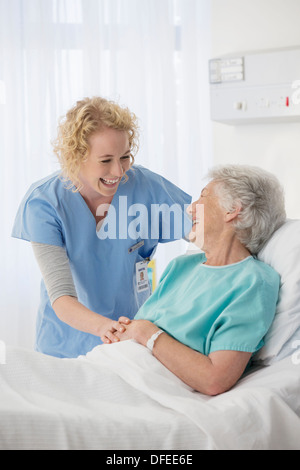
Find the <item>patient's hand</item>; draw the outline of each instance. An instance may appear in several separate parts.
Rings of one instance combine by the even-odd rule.
[[[131,320],[125,316],[121,316],[118,320],[119,321],[111,321],[106,328],[104,332],[103,334],[102,332],[101,338],[102,342],[107,344],[116,342],[120,341],[120,340],[117,334],[121,334],[126,331],[127,326],[131,323]]]
[[[132,339],[145,346],[146,346],[147,342],[152,335],[160,329],[156,325],[151,322],[147,320],[133,320],[130,324],[126,326],[126,329],[122,332],[118,331],[114,334],[122,341]]]

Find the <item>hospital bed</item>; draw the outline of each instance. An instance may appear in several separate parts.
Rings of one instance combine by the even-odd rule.
[[[265,345],[255,357],[253,363],[236,385],[229,392],[213,397],[206,396],[194,391],[176,377],[157,361],[146,348],[132,341],[97,347],[85,356],[74,359],[60,359],[17,348],[6,348],[5,364],[0,365],[0,449],[61,449],[176,450],[283,449],[300,450],[300,220],[289,220],[274,235],[258,257],[273,266],[281,275],[281,287],[275,320],[266,337]]]

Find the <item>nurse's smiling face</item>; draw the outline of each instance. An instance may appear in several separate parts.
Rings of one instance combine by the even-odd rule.
[[[92,135],[89,139],[90,151],[85,161],[82,163],[79,174],[79,178],[84,186],[80,193],[89,199],[94,199],[101,196],[111,199],[116,192],[122,178],[131,165],[129,137],[127,131],[117,130],[108,127]]]

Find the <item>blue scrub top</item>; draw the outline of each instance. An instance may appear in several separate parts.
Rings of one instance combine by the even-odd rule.
[[[13,237],[29,241],[65,247],[68,257],[79,301],[94,312],[115,320],[124,315],[132,319],[140,307],[150,295],[150,287],[139,292],[137,288],[136,271],[137,263],[152,257],[158,244],[182,238],[188,234],[192,224],[186,214],[186,208],[191,202],[191,197],[166,179],[139,165],[134,165],[127,173],[128,181],[119,185],[101,229],[97,233],[95,219],[80,193],[67,188],[65,183],[58,172],[32,185],[21,203],[15,221],[12,233]],[[59,357],[76,357],[87,352],[101,343],[100,338],[77,330],[60,321],[51,306],[43,279],[37,320],[35,349],[43,353]]]

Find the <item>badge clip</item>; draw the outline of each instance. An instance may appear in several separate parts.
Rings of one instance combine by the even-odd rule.
[[[139,248],[143,246],[144,246],[144,240],[141,240],[141,241],[132,246],[128,249],[128,252],[131,253],[138,249]]]

